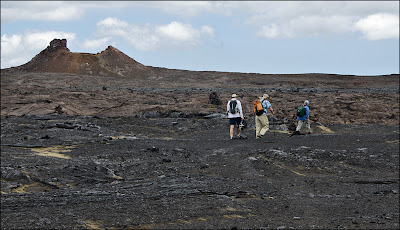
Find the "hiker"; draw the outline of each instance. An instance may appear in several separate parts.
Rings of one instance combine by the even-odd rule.
[[[295,132],[296,134],[300,134],[300,131],[303,125],[305,124],[306,126],[307,134],[311,134],[310,128],[309,115],[309,102],[310,101],[306,100],[303,105],[298,108],[297,116],[298,124]]]
[[[256,139],[259,139],[263,137],[265,133],[269,130],[269,121],[267,116],[268,112],[269,109],[273,115],[275,113],[274,112],[270,102],[268,101],[269,95],[267,94],[263,94],[263,96],[253,102],[254,106],[255,115],[256,131]],[[258,107],[259,109],[256,108]]]
[[[244,120],[244,116],[243,114],[241,102],[236,98],[237,96],[236,94],[232,94],[232,98],[227,104],[227,109],[230,127],[230,139],[235,139],[233,138],[234,130],[234,126],[237,125],[237,138],[241,138],[240,134],[241,132],[241,130],[239,126],[242,120]]]

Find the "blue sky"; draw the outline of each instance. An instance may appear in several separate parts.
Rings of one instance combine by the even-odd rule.
[[[1,69],[23,64],[29,61],[42,50],[46,48],[53,38],[66,38],[71,52],[98,53],[112,45],[132,58],[145,65],[175,69],[274,74],[319,73],[366,75],[375,75],[399,73],[399,1],[393,1],[253,1],[143,1],[14,1],[1,1]]]

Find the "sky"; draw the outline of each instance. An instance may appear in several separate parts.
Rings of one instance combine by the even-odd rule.
[[[325,73],[349,75],[382,75],[399,73],[399,1],[5,1],[1,0],[1,69],[21,65],[29,61],[37,54],[48,46],[51,40],[66,38],[70,52],[98,54],[111,45],[135,60],[147,66],[200,71],[211,71],[274,74]]]

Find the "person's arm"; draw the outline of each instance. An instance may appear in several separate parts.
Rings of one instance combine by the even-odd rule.
[[[269,108],[272,114],[273,116],[274,114],[274,112],[272,107]]]
[[[309,121],[309,107],[306,107],[306,113],[307,121]]]

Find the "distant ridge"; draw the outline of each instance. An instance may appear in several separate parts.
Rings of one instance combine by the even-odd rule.
[[[27,63],[13,68],[14,69],[31,72],[69,73],[73,74],[88,75],[111,76],[133,77],[146,75],[152,71],[152,67],[146,66],[136,61],[114,47],[109,45],[104,51],[96,54],[82,53],[72,53],[67,47],[67,39],[55,39],[51,41],[49,46],[38,54]]]
[[[53,39],[47,48],[43,50],[28,62],[20,66],[2,69],[1,72],[19,71],[32,72],[59,73],[67,73],[81,75],[114,76],[140,78],[143,80],[160,80],[167,77],[169,82],[176,77],[179,82],[183,76],[186,82],[190,82],[189,78],[193,78],[192,82],[203,81],[217,81],[222,77],[240,77],[242,83],[246,83],[246,78],[250,76],[289,77],[320,77],[320,76],[337,78],[363,76],[361,75],[335,74],[325,73],[309,73],[277,74],[248,73],[234,72],[208,71],[199,71],[176,69],[172,69],[161,67],[146,66],[136,61],[111,45],[101,52],[96,54],[84,53],[72,53],[67,47],[67,39]],[[399,74],[388,74],[384,75],[368,75],[371,76],[378,76],[399,77]],[[225,82],[224,79],[219,81]]]

